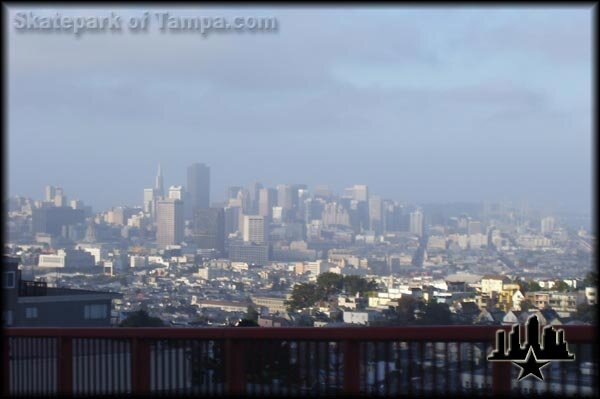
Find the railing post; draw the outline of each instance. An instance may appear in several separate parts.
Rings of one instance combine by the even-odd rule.
[[[494,396],[509,396],[511,389],[511,364],[508,362],[492,362],[492,388]]]
[[[73,380],[73,355],[72,338],[62,336],[58,338],[58,362],[57,366],[58,390],[59,395],[69,396],[72,394]]]
[[[133,338],[132,341],[131,366],[132,380],[132,394],[138,394],[142,395],[150,393],[150,363],[151,359],[150,354],[150,344],[144,339]]]
[[[2,337],[3,350],[2,348],[3,358],[3,366],[2,379],[3,385],[2,394],[4,397],[8,397],[10,392],[10,360],[9,353],[10,347],[9,341],[11,338],[7,336]]]
[[[227,339],[225,342],[225,374],[226,393],[229,395],[242,395],[245,391],[244,353],[241,342],[231,339]]]
[[[358,341],[344,340],[343,345],[344,373],[343,376],[343,390],[344,394],[357,395],[360,393],[360,342]]]

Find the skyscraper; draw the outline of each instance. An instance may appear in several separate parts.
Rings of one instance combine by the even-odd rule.
[[[244,218],[243,235],[243,239],[245,242],[249,242],[257,244],[265,244],[267,239],[267,234],[265,226],[265,220],[263,216],[253,215],[246,215]]]
[[[179,185],[180,186],[171,186],[169,187],[168,198],[173,199],[177,199],[183,201],[184,201],[184,192],[183,187]]]
[[[177,199],[163,199],[157,201],[157,230],[156,243],[159,248],[163,248],[168,245],[173,245],[178,244],[183,241],[184,233],[183,202]]]
[[[55,195],[56,191],[54,186],[48,185],[45,188],[45,201],[49,202],[53,202],[54,200]]]
[[[292,195],[293,195],[292,188],[290,185],[281,184],[277,186],[277,206],[281,207],[285,211],[292,209],[293,204],[293,200]]]
[[[368,201],[368,186],[366,185],[353,185],[353,186],[345,189],[344,192],[344,196],[353,199],[357,201]]]
[[[383,230],[383,205],[381,197],[377,196],[371,196],[368,201],[369,205],[369,220],[370,230],[376,231],[376,234],[381,234]]]
[[[555,222],[554,218],[549,216],[541,219],[541,234],[545,235],[553,232],[555,227]]]
[[[263,189],[263,185],[259,182],[255,182],[250,185],[250,186],[248,191],[250,196],[250,212],[254,214],[258,213],[259,203],[259,194],[261,189]]]
[[[164,198],[164,191],[163,180],[162,171],[160,163],[159,162],[158,167],[157,175],[155,179],[155,186],[156,194],[160,200],[161,199]]]
[[[85,221],[84,211],[81,209],[74,209],[70,207],[46,207],[42,208],[34,208],[32,211],[32,225],[33,233],[46,233],[55,236],[60,236],[63,232],[65,227],[74,226]]]
[[[274,189],[268,188],[263,188],[259,190],[258,201],[258,215],[265,217],[266,220],[270,220],[272,216],[272,209],[274,205],[275,207],[277,193]]]
[[[225,210],[225,229],[226,235],[240,231],[240,220],[242,216],[241,206],[226,206],[224,212]]]
[[[209,208],[207,209],[197,209],[194,215],[192,226],[192,233],[194,242],[202,249],[215,249],[221,253],[224,253],[225,241],[225,214],[223,208]]]
[[[210,169],[207,165],[200,163],[194,163],[187,168],[187,189],[189,193],[189,197],[192,213],[197,209],[204,209],[209,208],[210,198]]]
[[[416,210],[416,211],[410,213],[410,232],[420,237],[423,235],[423,215],[421,211],[420,210]]]
[[[67,198],[64,194],[64,190],[60,187],[56,187],[55,190],[55,195],[53,200],[56,207],[60,207],[67,206]]]
[[[150,188],[145,188],[147,189],[144,189],[143,201],[144,209],[143,209],[145,213],[148,213],[152,215],[154,214],[153,207],[154,193],[154,189]]]

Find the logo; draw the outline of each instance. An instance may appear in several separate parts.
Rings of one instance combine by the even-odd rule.
[[[507,362],[511,362],[521,368],[518,380],[519,381],[531,375],[543,381],[544,379],[541,369],[553,361],[574,361],[576,356],[568,351],[564,330],[556,330],[551,326],[545,326],[540,336],[540,328],[538,319],[536,315],[532,315],[528,320],[526,324],[526,338],[523,344],[521,334],[522,329],[518,324],[513,326],[508,338],[507,342],[506,331],[501,329],[496,332],[496,348],[491,355],[487,357],[488,361]],[[508,351],[506,350],[508,342]]]

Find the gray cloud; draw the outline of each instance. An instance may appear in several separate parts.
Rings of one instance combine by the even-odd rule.
[[[413,200],[477,200],[505,196],[541,200],[551,197],[571,208],[590,207],[590,151],[589,106],[582,99],[588,79],[579,73],[590,69],[589,13],[525,13],[523,18],[500,13],[496,21],[488,22],[486,15],[495,16],[494,12],[371,10],[216,10],[233,15],[276,15],[281,23],[278,34],[214,35],[204,39],[194,34],[90,35],[77,39],[64,35],[9,34],[9,181],[11,194],[41,195],[44,183],[62,183],[68,192],[98,206],[140,202],[142,189],[151,184],[157,161],[163,163],[168,184],[183,183],[185,166],[196,160],[212,165],[215,201],[221,198],[226,186],[260,179],[268,184],[297,181],[311,184],[328,183],[337,188],[363,181],[384,196]],[[504,61],[525,73],[543,72],[529,82],[495,60]]]

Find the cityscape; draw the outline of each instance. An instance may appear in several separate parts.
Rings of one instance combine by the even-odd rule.
[[[63,7],[47,8],[6,6],[8,61],[7,185],[3,200],[4,229],[2,282],[3,395],[116,395],[121,394],[294,396],[391,395],[597,395],[597,228],[593,221],[592,8],[512,7],[237,7]]]
[[[106,323],[117,325],[139,309],[161,319],[166,325],[195,326],[231,326],[248,317],[260,325],[332,326],[337,325],[396,325],[405,322],[423,323],[427,320],[448,324],[498,324],[522,321],[530,311],[539,310],[547,323],[595,323],[596,287],[594,265],[594,235],[583,228],[574,228],[557,217],[509,203],[408,204],[371,193],[367,185],[356,184],[336,194],[325,185],[310,188],[304,184],[281,184],[268,188],[258,182],[228,188],[222,202],[210,203],[211,169],[207,164],[193,163],[186,169],[186,184],[165,185],[162,166],[158,164],[154,183],[139,192],[143,203],[136,207],[120,206],[96,213],[82,201],[70,198],[62,187],[46,185],[43,199],[10,197],[5,254],[19,258],[22,280],[41,281],[51,287],[72,288],[119,293],[106,314]],[[50,324],[56,321],[15,313],[15,323],[25,325]],[[436,312],[437,318],[428,319],[427,309]]]

